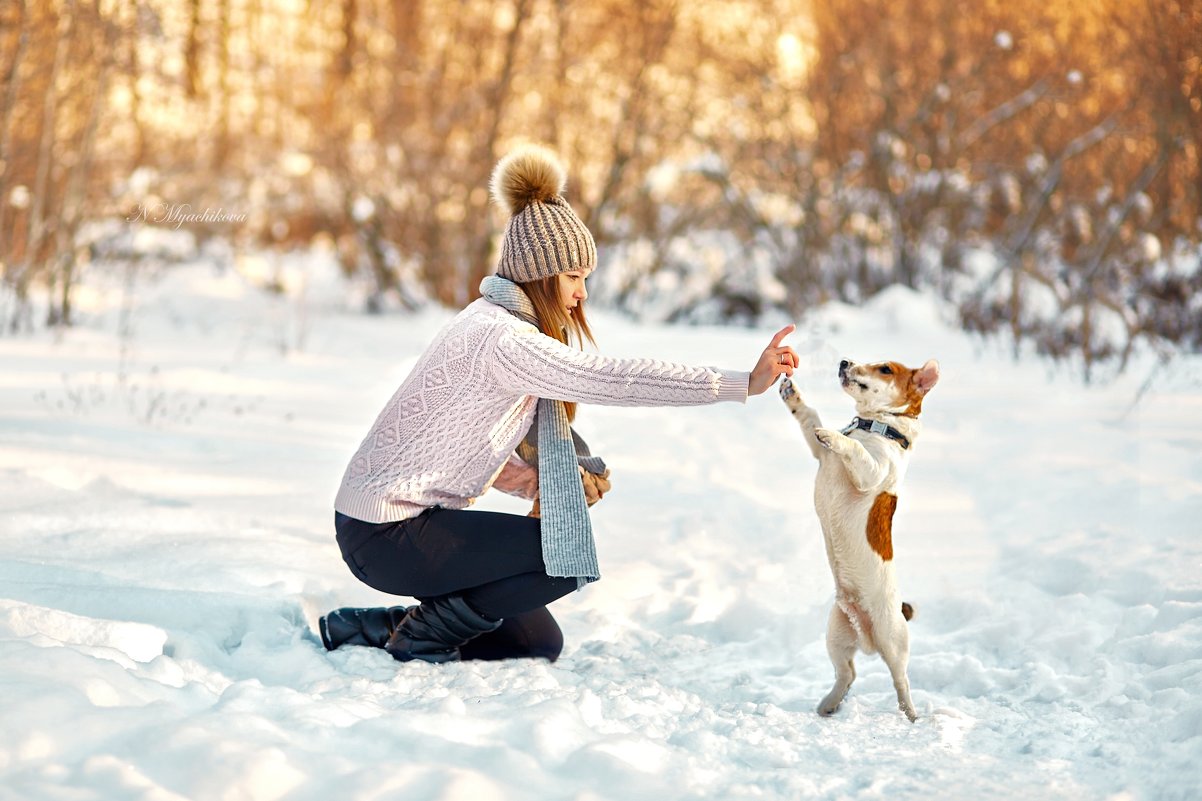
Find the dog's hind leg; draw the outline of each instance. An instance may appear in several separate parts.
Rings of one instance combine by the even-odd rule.
[[[820,715],[827,716],[834,714],[840,706],[855,678],[854,658],[857,648],[858,634],[847,615],[839,605],[835,603],[830,614],[827,631],[827,649],[836,673],[835,685],[819,704],[817,710]]]
[[[909,639],[908,628],[902,614],[901,609],[896,609],[884,626],[874,623],[877,648],[890,671],[897,696],[899,708],[911,722],[916,721],[917,715],[911,697],[907,671],[909,655]]]

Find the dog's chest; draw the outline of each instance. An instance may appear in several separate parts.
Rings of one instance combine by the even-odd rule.
[[[835,453],[824,453],[816,478],[814,497],[816,512],[822,525],[832,566],[837,574],[848,571],[857,573],[876,569],[891,558],[891,546],[882,540],[882,506],[894,501],[905,470],[905,457],[896,446],[883,440],[875,441],[868,439],[862,445],[880,470],[882,479],[874,486],[861,491],[854,485],[841,458]],[[885,522],[891,522],[892,507]]]
[[[854,485],[843,458],[832,452],[825,452],[820,460],[815,486],[815,502],[833,509],[856,506],[858,501],[867,501],[863,511],[865,515],[871,506],[873,497],[880,492],[896,493],[904,477],[907,461],[907,454],[895,444],[879,436],[868,434],[851,437],[862,445],[864,452],[879,471],[880,479],[875,485],[862,491]]]

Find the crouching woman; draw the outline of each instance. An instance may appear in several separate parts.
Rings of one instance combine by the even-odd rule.
[[[398,660],[445,661],[534,657],[556,660],[563,646],[562,633],[546,606],[600,576],[587,508],[609,489],[608,471],[569,427],[579,403],[624,406],[686,406],[738,400],[762,393],[797,364],[796,352],[780,343],[793,327],[778,331],[749,373],[642,359],[616,359],[583,352],[582,345],[594,341],[585,316],[586,282],[597,263],[593,237],[563,197],[565,173],[558,159],[546,149],[526,146],[501,159],[491,178],[492,196],[510,212],[496,272],[481,283],[481,295],[439,331],[382,411],[350,462],[335,500],[336,536],[344,560],[357,578],[383,593],[416,598],[418,605],[371,609],[340,608],[320,618],[319,627],[326,648],[355,644],[381,647]],[[537,512],[524,516],[466,509],[490,487],[535,501]]]

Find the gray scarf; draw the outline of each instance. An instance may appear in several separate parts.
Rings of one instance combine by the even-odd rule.
[[[598,579],[600,574],[589,515],[578,467],[597,474],[604,473],[605,465],[600,458],[592,456],[583,440],[570,428],[565,402],[540,397],[531,431],[517,449],[518,456],[528,463],[537,461],[541,510],[541,548],[547,575],[555,577],[577,577],[579,586]],[[484,278],[480,286],[481,294],[485,299],[506,309],[517,317],[538,327],[535,308],[520,285],[496,275]]]

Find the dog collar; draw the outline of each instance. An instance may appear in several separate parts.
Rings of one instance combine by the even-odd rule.
[[[840,432],[845,435],[854,430],[862,430],[884,436],[897,442],[904,449],[908,449],[911,441],[898,430],[879,421],[864,419],[857,416],[852,419],[852,422]]]

